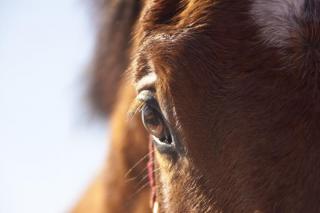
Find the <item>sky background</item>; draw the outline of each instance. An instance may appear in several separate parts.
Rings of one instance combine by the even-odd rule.
[[[86,81],[85,69],[89,62],[93,51],[94,31],[88,6],[79,0],[0,0],[0,190],[0,213],[54,213],[67,212],[74,204],[101,166],[105,158],[106,150],[107,126],[105,122],[92,121],[85,105],[84,96]]]

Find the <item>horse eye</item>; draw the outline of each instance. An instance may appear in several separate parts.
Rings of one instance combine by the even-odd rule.
[[[147,102],[146,104],[142,110],[142,120],[145,127],[148,132],[162,143],[170,144],[171,142],[171,138],[169,130],[166,124],[162,115],[155,107],[150,105]]]

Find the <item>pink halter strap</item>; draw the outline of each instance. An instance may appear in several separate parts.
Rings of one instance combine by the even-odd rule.
[[[154,172],[154,145],[150,136],[149,145],[149,157],[147,165],[148,173],[148,177],[151,190],[151,197],[150,202],[151,208],[153,208],[156,201],[156,188]]]

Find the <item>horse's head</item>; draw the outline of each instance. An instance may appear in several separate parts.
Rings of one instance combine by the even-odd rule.
[[[144,124],[151,135],[155,148],[155,174],[157,190],[157,200],[160,210],[166,212],[303,212],[319,212],[320,181],[320,104],[319,100],[320,60],[320,3],[314,0],[208,0],[204,1],[188,0],[166,0],[152,1],[146,0],[143,11],[137,25],[131,68],[134,78],[139,100],[143,102],[142,115]]]

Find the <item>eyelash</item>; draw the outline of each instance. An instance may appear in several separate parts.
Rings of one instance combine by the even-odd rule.
[[[148,104],[149,104],[152,106],[154,106],[155,105],[154,100],[155,99],[153,93],[154,92],[148,91],[142,91],[135,99],[129,108],[128,114],[129,118],[131,118],[139,112]],[[157,106],[157,103],[156,104]]]

